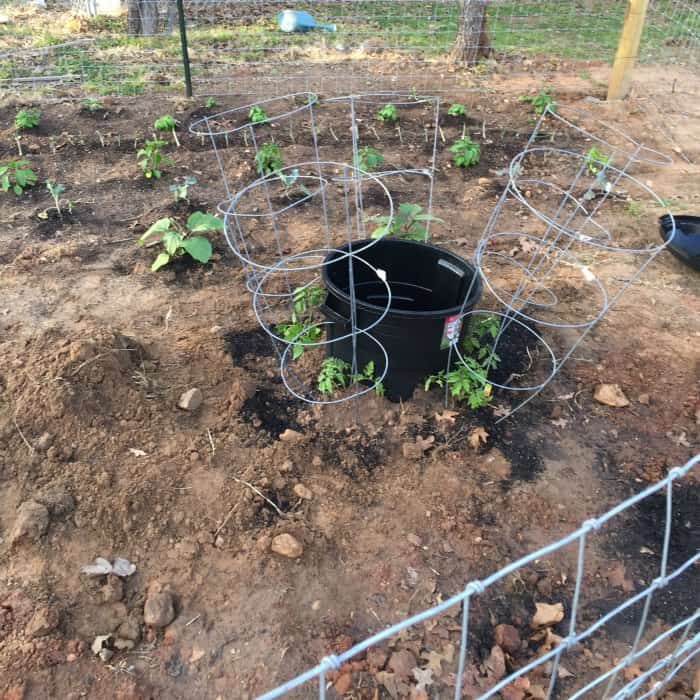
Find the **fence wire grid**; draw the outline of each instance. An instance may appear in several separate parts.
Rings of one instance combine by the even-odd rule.
[[[499,62],[515,68],[529,59],[547,58],[610,64],[615,55],[627,0],[192,0],[184,4],[195,90],[199,94],[284,94],[316,88],[327,94],[343,94],[369,88],[418,88],[438,76],[443,90],[463,83],[462,66],[478,62]],[[127,0],[119,17],[95,16],[97,0],[74,0],[72,10],[86,17],[83,24],[67,21],[71,5],[40,11],[10,4],[9,22],[0,26],[0,87],[75,87],[85,93],[133,95],[149,91],[181,88],[183,71],[174,0]],[[700,56],[700,4],[695,0],[651,0],[641,46],[639,61],[696,65]],[[281,32],[276,19],[282,9],[308,10],[319,23],[334,24],[337,31]]]
[[[700,453],[681,467],[672,468],[662,480],[615,506],[599,517],[586,520],[576,531],[506,566],[486,578],[469,582],[462,591],[439,604],[404,620],[367,638],[341,654],[330,654],[314,667],[261,696],[257,700],[271,700],[285,696],[301,686],[307,691],[303,697],[317,696],[324,700],[329,686],[326,676],[362,653],[387,641],[408,628],[424,623],[456,606],[461,606],[461,628],[454,689],[448,694],[456,700],[464,697],[486,699],[494,696],[539,667],[544,667],[549,680],[545,698],[565,697],[571,700],[584,697],[599,697],[612,700],[657,698],[682,671],[691,669],[700,657],[700,607],[696,607],[700,580],[698,573],[700,551],[682,561],[671,561],[670,552],[674,529],[693,527],[688,523],[674,523],[674,488],[683,480],[691,481],[698,474],[690,475],[700,463]],[[576,572],[573,591],[567,615],[560,624],[566,627],[566,636],[557,644],[479,693],[470,692],[463,696],[463,689],[471,686],[469,657],[470,605],[507,577],[566,547],[576,547]],[[587,541],[597,530],[637,505],[647,502],[658,494],[665,500],[664,519],[657,525],[663,532],[658,574],[648,585],[587,625],[580,622],[588,612],[583,602]],[[634,606],[642,606],[629,651],[620,659],[611,659],[612,667],[575,687],[569,678],[565,690],[561,688],[560,672],[565,655],[582,650],[582,643]],[[671,584],[690,592],[695,605],[661,632],[649,625],[654,596]],[[686,487],[697,488],[697,484],[685,483]],[[311,683],[317,684],[317,690],[312,692]],[[633,533],[623,533],[619,536],[626,537]],[[433,697],[447,698],[440,694]]]

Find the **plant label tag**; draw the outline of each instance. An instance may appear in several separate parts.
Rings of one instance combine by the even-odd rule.
[[[458,314],[446,317],[440,346],[441,349],[447,349],[459,336],[462,325],[462,317]]]

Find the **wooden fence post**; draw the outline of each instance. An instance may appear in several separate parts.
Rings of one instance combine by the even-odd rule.
[[[629,91],[634,66],[638,53],[646,16],[649,0],[628,0],[626,12],[613,67],[609,79],[607,100],[623,99]]]

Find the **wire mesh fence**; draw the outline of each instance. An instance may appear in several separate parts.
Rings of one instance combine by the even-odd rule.
[[[574,532],[506,566],[490,576],[468,583],[463,590],[443,602],[376,633],[341,654],[331,654],[311,669],[261,696],[259,700],[270,700],[304,691],[295,697],[326,697],[328,675],[372,648],[379,647],[409,628],[425,625],[452,610],[460,610],[459,649],[453,661],[454,675],[447,674],[448,691],[431,690],[432,697],[477,698],[524,696],[524,689],[529,688],[528,674],[540,673],[545,683],[537,697],[552,698],[662,698],[671,683],[693,668],[700,656],[700,608],[698,604],[700,553],[697,549],[696,527],[678,516],[676,503],[682,488],[696,488],[700,454],[681,467],[672,468],[664,479],[613,507],[601,516],[586,521]],[[480,677],[471,651],[478,641],[471,632],[478,603],[491,594],[497,596],[508,577],[527,574],[528,567],[558,553],[570,552],[574,574],[570,596],[556,619],[564,634],[539,647],[531,659],[501,677]],[[653,524],[658,535],[656,551],[641,546],[636,557],[653,556],[651,580],[646,580],[638,591],[632,590],[603,613],[588,590],[595,564],[596,535],[615,532],[618,542],[637,542],[633,514],[639,508],[658,517]],[[620,658],[609,658],[605,669],[591,673],[589,646],[612,625],[623,620],[630,630],[629,642]],[[431,674],[428,669],[416,669],[410,697],[429,697],[415,695],[416,689],[424,689]],[[663,626],[655,620],[660,610],[673,610],[676,615],[666,615]],[[573,675],[564,667],[576,668],[582,658],[585,671]]]
[[[516,66],[530,58],[556,58],[606,63],[615,56],[627,0],[264,0],[192,0],[184,4],[195,87],[198,93],[281,94],[315,88],[329,94],[345,94],[362,90],[419,87],[438,75],[444,90],[460,83],[463,66],[486,60]],[[130,95],[152,89],[181,87],[182,63],[174,0],[128,0],[121,15],[114,17],[95,16],[95,2],[80,1],[72,9],[89,17],[83,26],[65,21],[62,14],[70,13],[72,6],[13,16],[0,30],[0,85],[14,88],[55,86],[59,90],[64,83],[86,92]],[[690,0],[651,0],[641,45],[639,61],[695,65],[700,55],[700,4]],[[291,9],[308,12],[327,29],[285,32],[277,25],[280,11]],[[91,40],[75,45],[76,28]]]

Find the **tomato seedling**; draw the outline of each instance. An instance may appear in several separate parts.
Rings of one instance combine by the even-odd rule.
[[[500,327],[500,321],[494,316],[487,316],[478,320],[473,320],[463,341],[463,359],[459,360],[454,368],[448,372],[442,371],[426,378],[424,386],[427,392],[433,384],[443,388],[447,384],[451,397],[457,401],[465,400],[470,408],[475,409],[485,406],[492,400],[492,386],[488,381],[488,372],[498,366],[500,358],[493,350],[492,342],[497,338]]]
[[[361,170],[368,172],[374,171],[385,162],[385,160],[381,153],[368,146],[366,147],[360,148],[355,158],[355,166]]]
[[[282,153],[280,147],[274,143],[262,143],[255,156],[255,160],[257,172],[263,175],[267,175],[272,173],[281,169],[283,165],[282,160]]]
[[[399,119],[397,110],[394,104],[386,104],[378,110],[376,115],[376,119],[383,122],[395,123]]]
[[[261,106],[255,105],[250,108],[249,114],[249,118],[253,124],[260,123],[264,123],[269,121],[268,116],[265,110]]]
[[[17,130],[26,130],[38,127],[41,113],[39,109],[33,108],[29,109],[22,109],[17,112],[14,123]]]
[[[450,116],[459,116],[466,117],[467,111],[465,105],[458,103],[453,103],[449,108],[447,114]]]
[[[548,107],[551,111],[555,111],[555,102],[552,96],[543,88],[538,94],[533,96],[529,95],[521,95],[518,99],[522,102],[529,103],[533,106],[535,114],[542,115]]]

